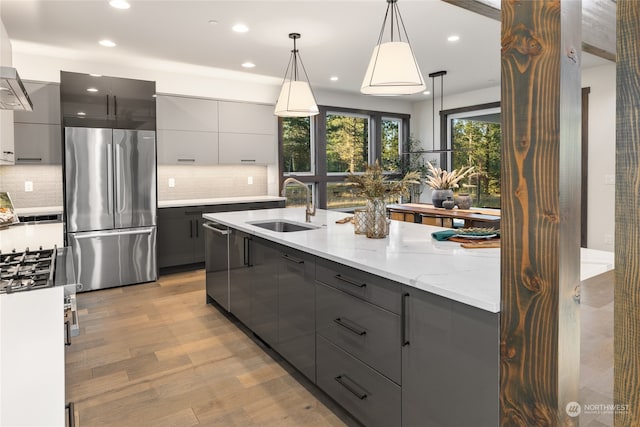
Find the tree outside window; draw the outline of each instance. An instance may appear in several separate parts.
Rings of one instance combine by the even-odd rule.
[[[327,173],[336,173],[359,172],[364,171],[368,163],[369,147],[369,118],[352,115],[345,115],[327,114],[326,123],[326,133]]]
[[[385,119],[387,118],[381,120],[381,165],[384,171],[387,172],[399,173],[401,168],[400,159],[400,146],[401,134],[400,136],[402,120],[398,119]]]
[[[312,162],[311,135],[311,122],[309,117],[287,117],[282,119],[282,140],[283,162],[283,171],[285,174],[308,173],[313,173]]]

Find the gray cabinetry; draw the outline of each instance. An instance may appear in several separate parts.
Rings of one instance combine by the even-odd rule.
[[[462,426],[493,427],[499,425],[499,409],[498,405],[499,383],[499,315],[495,314],[409,287],[405,287],[403,296],[405,311],[402,354],[402,427],[458,427]]]
[[[18,111],[14,112],[14,124],[15,164],[62,164],[62,150],[60,116],[60,85],[56,83],[34,82],[25,81],[24,84],[34,105],[33,112]]]
[[[247,273],[252,286],[251,321],[253,331],[267,343],[271,346],[276,347],[278,342],[278,264],[280,253],[273,244],[259,238],[253,237],[249,240],[248,266]]]
[[[317,308],[316,323],[317,333],[364,362],[397,383],[401,382],[400,316],[349,295],[332,287],[316,284],[316,300]]]
[[[157,117],[158,129],[197,131],[218,132],[218,101],[209,99],[163,95],[158,95],[156,99]]]
[[[399,386],[349,354],[322,337],[318,335],[317,342],[317,385],[366,426],[371,427],[381,427],[400,426],[401,412],[401,390]],[[430,426],[424,423],[420,426]],[[475,424],[467,424],[471,426]]]
[[[219,140],[219,163],[224,164],[275,164],[277,152],[277,120],[273,113],[273,106],[247,103],[219,101],[219,129],[220,133]]]
[[[278,352],[309,379],[315,382],[315,351],[315,286],[314,282],[315,272],[315,257],[309,254],[286,247],[281,247],[278,275]]]
[[[159,165],[218,165],[218,132],[174,130],[168,130],[160,129],[157,134],[158,142],[158,155],[157,160]]]
[[[379,277],[330,261],[318,258],[316,262],[316,307],[317,385],[367,426],[399,426],[401,422],[401,343],[401,285]]]
[[[229,237],[229,270],[230,302],[230,311],[242,322],[248,327],[252,329],[251,315],[252,289],[251,275],[249,269],[249,244],[251,236],[241,231],[233,230]]]
[[[284,201],[270,201],[265,202],[239,203],[166,208],[158,209],[158,266],[163,268],[204,262],[205,253],[204,234],[202,227],[203,221],[202,214],[207,213],[245,210],[277,208],[284,207]]]
[[[158,95],[157,100],[158,154],[158,164],[178,165],[218,165],[218,100],[164,95]]]

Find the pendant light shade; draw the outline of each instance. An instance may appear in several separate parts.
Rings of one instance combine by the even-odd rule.
[[[388,5],[377,45],[374,48],[361,88],[363,94],[388,96],[412,94],[424,91],[426,87],[425,82],[410,45],[405,27],[397,5],[397,0],[387,0]],[[383,42],[387,21],[389,21],[390,42]]]
[[[274,114],[283,117],[303,117],[317,115],[319,112],[309,81],[307,74],[296,46],[296,41],[301,35],[297,33],[290,33],[289,37],[293,39],[294,43],[294,48],[291,52],[291,56],[285,75],[278,100],[276,104]],[[298,61],[304,74],[304,80],[299,80],[298,69]]]

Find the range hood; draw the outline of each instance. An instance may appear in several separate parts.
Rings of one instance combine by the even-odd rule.
[[[0,109],[5,110],[12,110],[33,111],[33,105],[24,87],[16,69],[12,67],[0,66]]]

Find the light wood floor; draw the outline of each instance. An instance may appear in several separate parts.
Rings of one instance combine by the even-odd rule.
[[[79,426],[152,426],[157,427],[220,426],[229,427],[274,426],[281,427],[358,425],[319,392],[312,392],[298,382],[301,376],[288,365],[273,360],[257,342],[250,338],[214,307],[205,304],[204,271],[167,275],[152,283],[78,294],[81,335],[73,338],[66,355],[67,400],[75,403],[76,421]],[[336,413],[327,408],[332,406]]]
[[[185,427],[194,426],[249,427],[354,426],[358,424],[321,393],[314,390],[304,378],[272,352],[242,332],[236,323],[205,302],[204,271],[163,275],[158,282],[79,294],[81,335],[73,338],[66,355],[67,399],[75,402],[77,424],[82,427],[95,426],[166,426]],[[613,273],[608,273],[583,284],[581,318],[581,403],[611,404],[613,391]],[[613,426],[612,416],[604,414],[581,415],[581,427]]]

